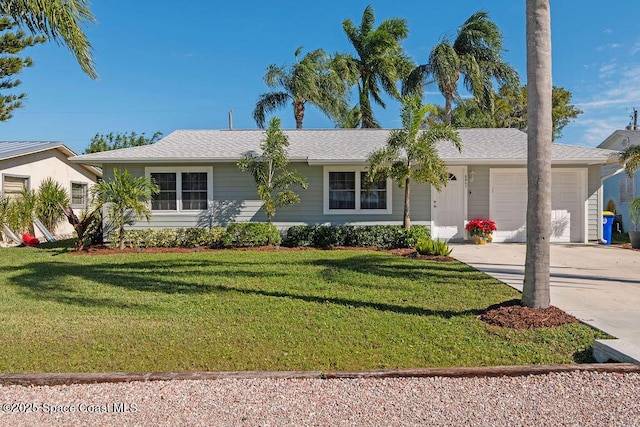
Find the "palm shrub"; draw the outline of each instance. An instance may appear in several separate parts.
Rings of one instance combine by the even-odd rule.
[[[61,184],[49,177],[44,180],[40,185],[37,192],[35,211],[35,215],[53,235],[57,226],[66,217],[60,206],[68,206],[70,201],[68,194]]]
[[[420,239],[416,245],[416,249],[419,254],[423,255],[444,256],[449,256],[453,250],[448,245],[446,241],[435,240],[429,239]]]
[[[150,222],[151,212],[149,205],[154,195],[159,192],[159,187],[146,176],[134,177],[126,170],[121,171],[116,168],[112,179],[101,181],[91,188],[91,192],[96,198],[97,207],[104,210],[108,218],[118,232],[119,249],[125,249],[125,226],[130,215],[138,219],[145,219]]]
[[[8,204],[7,223],[10,229],[19,234],[27,233],[34,234],[34,229],[33,225],[35,208],[37,199],[36,192],[25,187],[21,192],[18,198],[10,200]]]

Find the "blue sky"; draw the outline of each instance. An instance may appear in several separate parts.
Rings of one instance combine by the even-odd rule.
[[[228,127],[228,111],[233,110],[234,129],[255,129],[252,113],[258,95],[268,90],[261,79],[268,64],[291,64],[295,48],[303,45],[306,51],[322,48],[329,52],[353,52],[342,29],[342,20],[349,18],[358,23],[367,4],[374,6],[377,24],[387,17],[401,17],[407,19],[410,33],[403,46],[416,63],[424,63],[432,46],[445,35],[454,35],[458,26],[478,9],[485,9],[504,32],[507,59],[526,81],[525,1],[505,0],[431,2],[427,1],[263,1],[249,0],[223,3],[205,1],[165,2],[111,0],[93,2],[92,9],[99,23],[88,28],[87,33],[93,46],[99,79],[95,81],[85,76],[69,52],[64,48],[52,43],[27,50],[36,64],[19,76],[24,83],[18,88],[28,94],[25,107],[17,111],[11,120],[0,123],[0,140],[61,140],[80,154],[87,146],[95,133],[136,131],[150,135],[157,131],[167,134],[176,129],[219,129]],[[612,132],[628,125],[632,107],[640,107],[640,1],[617,2],[552,0],[554,84],[571,90],[575,104],[585,112],[578,120],[565,128],[562,143],[595,146]],[[383,127],[399,127],[399,104],[390,100],[386,110],[375,109],[376,116]],[[313,108],[308,108],[304,128],[332,128],[332,122]],[[443,104],[443,99],[435,86],[426,88],[425,103]],[[277,112],[285,128],[295,127],[290,107]]]

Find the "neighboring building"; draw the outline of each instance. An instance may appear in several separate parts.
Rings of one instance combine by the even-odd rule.
[[[17,197],[24,188],[37,190],[41,182],[49,177],[57,181],[66,189],[70,196],[73,208],[86,208],[89,187],[96,182],[101,175],[100,171],[94,167],[75,164],[69,162],[68,158],[77,154],[60,142],[9,141],[0,141],[0,191],[3,196],[11,198]],[[73,227],[65,221],[56,230],[56,234],[69,234],[73,232]],[[36,230],[37,237],[41,237],[40,232]]]
[[[106,179],[112,177],[114,168],[128,169],[133,175],[153,177],[162,189],[152,204],[153,217],[150,223],[138,222],[134,228],[207,226],[237,221],[262,221],[266,219],[251,175],[240,171],[236,164],[245,153],[258,151],[265,134],[260,130],[243,130],[195,131],[182,130],[174,132],[152,145],[78,156],[69,160],[76,163],[103,167]],[[449,141],[438,144],[438,152],[448,165],[451,180],[441,194],[425,184],[413,183],[411,189],[411,224],[429,226],[434,237],[457,240],[466,238],[464,228],[467,221],[479,217],[495,220],[498,230],[494,235],[496,241],[524,241],[526,234],[527,176],[526,172],[527,134],[515,129],[461,129],[462,154]],[[324,130],[285,130],[289,140],[289,154],[292,165],[308,178],[309,189],[299,191],[301,204],[278,208],[274,222],[281,229],[298,224],[402,224],[404,191],[388,180],[377,183],[374,190],[367,191],[362,187],[368,154],[385,145],[391,131],[379,129],[330,129]],[[616,152],[601,149],[554,144],[552,161],[553,175],[553,242],[583,242],[601,239],[601,166],[616,161]]]
[[[608,210],[607,206],[611,200],[615,206],[615,213],[617,214],[622,227],[621,231],[628,232],[632,226],[629,215],[629,206],[631,201],[636,197],[640,196],[640,172],[636,172],[633,177],[629,177],[625,172],[621,170],[622,165],[618,163],[603,168],[602,173],[604,181],[603,182],[603,208]],[[616,130],[598,146],[600,148],[621,151],[632,145],[640,145],[640,130]]]

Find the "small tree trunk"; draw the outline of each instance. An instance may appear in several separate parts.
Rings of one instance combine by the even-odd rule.
[[[524,283],[522,301],[525,306],[536,308],[546,308],[550,306],[550,247],[551,225],[551,175],[552,125],[551,32],[549,0],[526,0],[527,29],[527,70],[528,92],[528,159],[527,163],[528,179],[527,228],[527,240]]]
[[[408,176],[405,181],[405,196],[404,205],[403,226],[405,229],[409,229],[411,225],[410,220],[410,179]]]

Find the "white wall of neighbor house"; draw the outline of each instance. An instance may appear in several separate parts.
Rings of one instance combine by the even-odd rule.
[[[252,176],[248,173],[240,171],[235,163],[217,163],[212,165],[184,165],[190,171],[203,170],[212,174],[210,181],[212,198],[210,213],[201,211],[154,211],[150,222],[138,221],[131,229],[156,228],[170,228],[223,225],[229,222],[266,221]],[[301,202],[295,205],[278,207],[273,221],[275,225],[282,229],[293,225],[310,224],[351,224],[355,225],[388,224],[402,224],[404,201],[404,189],[391,185],[391,213],[369,213],[361,211],[357,213],[324,214],[324,181],[325,167],[293,162],[292,166],[308,179],[308,189],[293,188],[300,196]],[[412,223],[418,225],[428,225],[430,221],[430,186],[423,184],[413,183],[411,189],[411,215]],[[104,179],[112,179],[114,168],[125,169],[135,176],[142,176],[165,169],[169,171],[181,171],[181,166],[173,164],[154,164],[148,167],[142,165],[108,164],[104,166]],[[355,172],[364,171],[364,166],[346,167]],[[345,170],[345,165],[338,168]],[[326,169],[333,170],[332,166]]]
[[[0,174],[4,183],[4,177],[24,177],[28,179],[28,187],[36,191],[42,182],[49,177],[55,180],[63,186],[71,198],[72,187],[72,183],[86,184],[88,188],[96,182],[96,176],[84,167],[80,165],[72,164],[67,160],[67,156],[57,149],[53,149],[40,152],[34,153],[0,161]],[[62,235],[71,234],[74,232],[73,228],[67,221],[61,222],[53,234]],[[36,237],[43,238],[42,234],[36,228]]]

